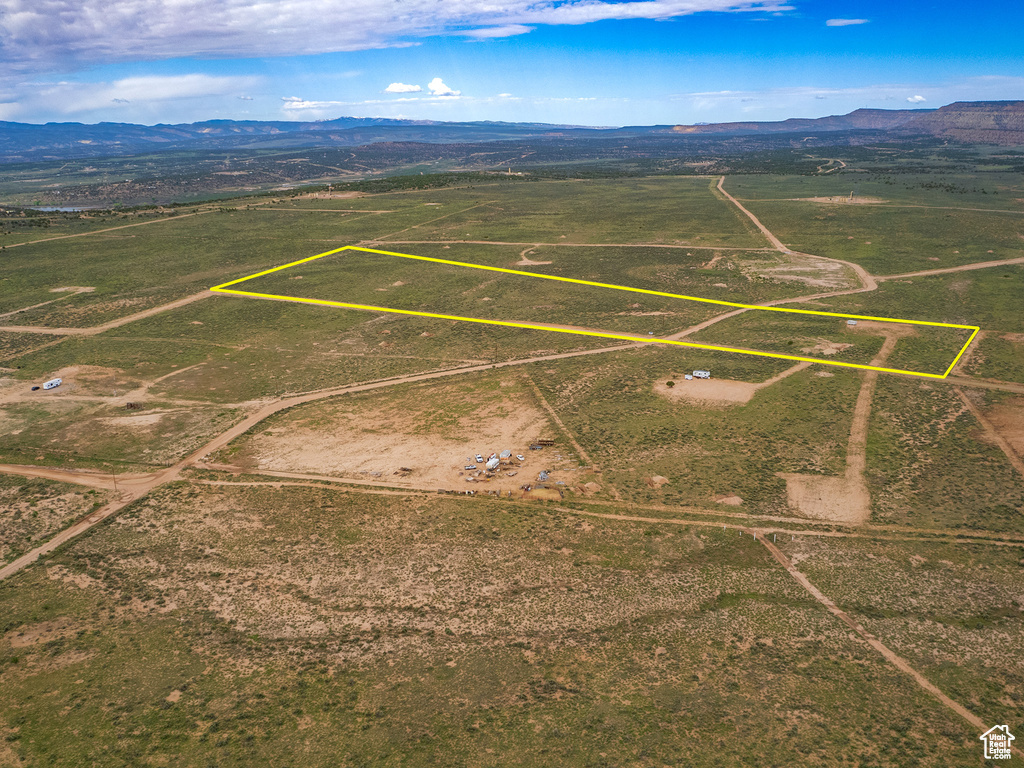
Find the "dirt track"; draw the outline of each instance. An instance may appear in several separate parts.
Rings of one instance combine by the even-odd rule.
[[[643,342],[591,350],[540,356],[494,364],[473,365],[335,388],[282,399],[264,406],[169,468],[156,473],[126,476],[116,479],[120,497],[61,532],[45,543],[0,569],[0,580],[7,578],[113,514],[159,485],[176,478],[182,470],[222,447],[269,416],[286,408],[328,397],[473,372],[639,347]],[[766,536],[762,529],[760,540],[772,556],[817,601],[898,669],[911,677],[918,686],[980,731],[986,728],[985,722],[948,696],[818,590]],[[846,483],[863,485],[864,456],[871,399],[878,373],[873,371],[865,375],[855,410],[849,443]],[[115,481],[100,474],[34,467],[0,465],[0,471],[112,489]],[[190,303],[211,294],[205,292],[89,329],[3,328],[7,330],[68,335],[92,335]],[[717,189],[752,221],[778,251],[792,253],[752,214],[724,190],[721,176]],[[910,277],[961,271],[1024,261],[1017,259],[903,275]],[[865,287],[845,293],[875,290],[877,283],[864,269],[850,263]],[[726,313],[675,335],[681,338],[713,323],[748,310],[742,309]],[[880,365],[895,345],[895,335],[888,335],[881,351],[872,364]],[[646,517],[649,522],[709,526],[720,524],[707,521],[678,521]],[[626,520],[644,520],[636,516],[608,515],[563,509],[567,513]],[[958,394],[991,434],[1000,439],[969,400],[957,389]],[[1023,475],[1024,466],[1003,441],[999,445]],[[838,294],[832,293],[787,300],[785,303]],[[986,386],[971,379],[960,382],[971,386]],[[404,491],[382,490],[376,492],[409,495]],[[230,482],[203,481],[212,484],[235,484]],[[142,222],[113,229],[152,223]],[[758,531],[740,527],[753,535]],[[1014,748],[1015,755],[1024,756],[1019,749]],[[577,446],[583,459],[587,455]],[[825,535],[844,535],[830,532]]]
[[[6,244],[4,248],[10,248],[39,243],[72,238],[88,236],[122,229],[174,221],[211,212],[216,209],[210,208],[176,216],[149,220],[150,221],[139,222],[79,233],[52,237],[12,244]]]
[[[1024,263],[1024,257],[975,263],[953,267],[920,271],[895,275],[875,276],[875,280],[880,282],[889,280],[927,276],[945,274],[989,268],[1015,264],[1020,264]]]
[[[0,325],[0,331],[8,332],[29,333],[68,336],[91,336],[183,306],[208,297],[215,295],[209,291],[204,291],[168,303],[116,319],[100,325],[85,328],[77,327],[57,328],[34,326],[16,326]]]
[[[0,571],[0,580],[16,572],[47,552],[109,516],[162,483],[176,478],[182,470],[208,454],[221,448],[266,418],[286,408],[351,392],[357,392],[469,373],[553,360],[638,348],[651,342],[645,339],[636,342],[580,351],[538,356],[494,364],[472,365],[328,389],[280,399],[264,406],[174,465],[158,473],[125,479],[123,500],[112,502],[101,510],[63,532],[49,542],[26,554]],[[207,291],[94,327],[68,329],[6,326],[2,330],[67,335],[95,335],[119,326],[188,304],[214,294]],[[78,483],[87,485],[101,482],[97,477],[43,468],[0,466],[0,471]],[[831,296],[874,290],[878,284],[863,268],[848,262],[842,262],[855,271],[865,287],[846,291],[827,293],[769,302],[765,306],[804,301]],[[752,214],[724,189],[724,176],[719,178],[717,189],[753,222],[775,248],[783,253],[793,253]],[[667,337],[672,340],[682,338],[727,318],[750,310],[736,309]],[[958,377],[951,382],[1024,393],[1024,385],[1002,385]],[[172,219],[161,219],[111,228],[105,231],[143,225]],[[91,232],[61,237],[74,237],[95,234]],[[971,264],[950,271],[970,270]],[[661,247],[690,247],[686,246],[656,246]]]
[[[953,387],[956,393],[982,426],[989,438],[1000,448],[1017,472],[1024,478],[1024,463],[1011,446],[998,432],[992,423],[959,387]]]
[[[982,732],[988,727],[985,722],[961,705],[947,696],[924,676],[913,668],[908,662],[885,645],[839,607],[812,584],[775,545],[768,541],[766,536],[762,535],[760,540],[770,553],[804,589],[831,613],[847,625],[891,664],[914,679],[917,684],[945,706]],[[1013,750],[1019,754],[1019,750]]]

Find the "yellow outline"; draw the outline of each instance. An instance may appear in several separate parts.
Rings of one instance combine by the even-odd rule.
[[[332,250],[211,287],[210,291],[229,294],[390,313],[519,328],[557,332],[653,344],[666,344],[767,357],[772,358],[939,379],[946,378],[979,332],[980,327],[956,324],[856,315],[790,308],[753,305],[674,294],[644,289],[503,268],[352,246]],[[574,330],[550,326],[440,314],[324,300],[268,294],[227,289],[231,286],[346,250],[352,250],[503,273],[686,300],[746,309],[813,315],[971,330],[972,334],[943,374],[928,373],[805,357],[658,338],[650,338],[594,331]]]

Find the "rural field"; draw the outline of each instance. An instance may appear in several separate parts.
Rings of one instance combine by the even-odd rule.
[[[917,766],[981,764],[978,735],[999,722],[1024,731],[1024,595],[1024,186],[1018,173],[865,161],[852,148],[841,166],[824,157],[818,172],[558,178],[467,173],[461,183],[376,192],[302,189],[164,208],[58,212],[2,222],[0,300],[0,766],[233,765],[509,765],[662,766],[802,765]],[[229,282],[262,298],[208,290]],[[341,252],[272,272],[277,267],[345,247]]]

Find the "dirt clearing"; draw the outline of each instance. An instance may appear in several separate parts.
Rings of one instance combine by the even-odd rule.
[[[777,475],[786,481],[788,505],[811,519],[832,521],[847,524],[861,524],[867,521],[870,512],[860,477],[855,478],[807,475],[794,473],[781,473]]]
[[[548,419],[521,390],[511,387],[476,397],[464,388],[446,387],[441,390],[393,400],[380,398],[350,404],[356,407],[320,406],[301,410],[295,419],[254,436],[247,444],[248,459],[256,469],[311,473],[365,480],[370,478],[398,486],[431,489],[518,490],[520,485],[531,480],[543,469],[553,469],[551,450],[532,452],[527,449],[538,437],[551,431]],[[505,450],[512,450],[512,463],[501,467],[497,477],[484,483],[477,475],[485,463],[476,458]],[[526,454],[526,461],[520,466],[515,454]],[[422,406],[426,402],[441,405]]]
[[[670,387],[664,380],[654,383],[654,392],[673,402],[683,401],[701,404],[712,407],[721,407],[737,404],[744,404],[750,401],[756,392],[808,367],[811,363],[801,362],[765,382],[754,383],[721,379],[698,379],[686,380],[681,376],[674,380],[674,385]]]

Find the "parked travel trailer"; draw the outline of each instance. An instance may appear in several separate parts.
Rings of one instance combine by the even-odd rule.
[[[62,384],[62,378],[56,378],[45,382],[42,386],[44,390],[48,390],[56,388]]]
[[[710,371],[704,370],[694,370],[692,375],[696,378],[706,379],[710,379],[711,377]]]

